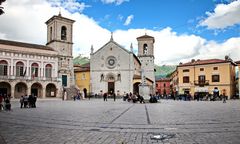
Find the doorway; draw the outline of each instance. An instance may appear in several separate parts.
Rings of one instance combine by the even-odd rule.
[[[38,96],[38,89],[34,89],[36,88],[32,89],[31,90],[31,95],[36,96]]]
[[[0,93],[3,97],[3,95],[7,95],[8,94],[7,91],[8,91],[7,88],[0,88]]]
[[[135,84],[134,82],[133,89],[133,93],[136,93],[134,94],[139,93],[139,88],[140,82],[136,82]]]
[[[67,86],[67,75],[62,75],[62,86],[68,87]]]
[[[108,82],[108,92],[109,94],[113,94],[115,91],[115,87],[114,82]]]

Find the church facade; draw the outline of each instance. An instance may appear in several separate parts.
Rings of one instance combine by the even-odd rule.
[[[153,94],[154,92],[155,83],[154,70],[154,64],[153,50],[149,50],[153,48],[154,38],[146,35],[138,38],[140,49],[138,53],[140,57],[136,56],[133,52],[132,44],[129,51],[124,48],[113,40],[112,35],[109,42],[108,42],[102,47],[95,52],[93,51],[93,47],[91,48],[90,61],[90,91],[94,94],[110,93],[115,93],[118,95],[122,95],[130,92],[135,93],[139,93],[139,84],[143,83],[143,79],[151,88]],[[151,58],[146,54],[149,54],[152,53]],[[144,54],[143,48],[146,52]],[[142,77],[144,73],[144,78]]]
[[[38,96],[39,98],[54,97],[61,97],[62,91],[64,88],[68,88],[72,85],[74,85],[74,77],[72,59],[72,26],[75,21],[63,17],[59,14],[58,16],[54,16],[46,22],[47,26],[47,45],[40,45],[7,40],[0,40],[0,94],[4,95],[8,95],[14,98],[18,98],[24,95],[30,95],[30,94]]]

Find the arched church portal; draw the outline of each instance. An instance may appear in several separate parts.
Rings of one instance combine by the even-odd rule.
[[[133,93],[136,93],[134,94],[139,93],[139,86],[140,82],[137,82],[133,84]]]
[[[109,74],[107,75],[108,85],[108,92],[109,94],[113,94],[115,91],[115,76],[113,74]]]

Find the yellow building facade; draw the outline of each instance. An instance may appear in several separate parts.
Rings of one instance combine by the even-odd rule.
[[[237,78],[237,82],[236,80],[237,86],[237,88],[238,90],[236,94],[238,94],[238,98],[239,97],[240,85],[240,71],[239,73],[240,69],[240,61],[236,61],[236,63],[238,66],[238,76],[236,76]]]
[[[86,89],[88,94],[92,91],[89,90],[91,90],[90,85],[90,66],[88,62],[87,64],[81,65],[82,66],[76,65],[74,66],[75,82],[81,92],[85,89]]]
[[[232,61],[228,59],[224,60],[218,59],[210,59],[206,60],[193,60],[190,62],[182,64],[177,65],[178,80],[179,84],[178,85],[178,93],[180,94],[189,93],[193,96],[196,92],[201,93],[206,93],[213,94],[214,89],[215,90],[219,90],[219,94],[224,94],[230,98],[234,95],[235,95],[235,68],[236,64],[232,62]]]

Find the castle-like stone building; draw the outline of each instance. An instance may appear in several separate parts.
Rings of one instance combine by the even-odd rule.
[[[5,95],[10,95],[14,98],[18,98],[23,95],[27,94],[28,95],[32,94],[37,96],[41,98],[52,97],[61,97],[63,89],[69,89],[75,83],[74,78],[73,66],[72,59],[72,44],[73,46],[72,37],[73,26],[74,20],[62,17],[60,14],[51,18],[46,22],[47,26],[47,45],[41,45],[5,40],[0,40],[0,94]]]

